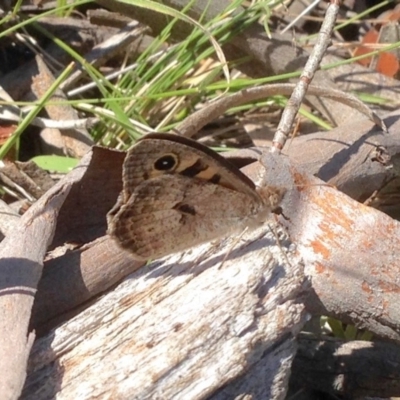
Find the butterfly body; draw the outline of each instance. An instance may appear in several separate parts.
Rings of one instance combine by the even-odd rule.
[[[248,226],[264,222],[272,207],[270,195],[263,192],[261,196],[252,181],[222,157],[206,147],[192,140],[171,134],[149,134],[139,141],[128,151],[123,168],[123,189],[118,202],[108,215],[109,232],[121,246],[133,253],[136,258],[144,260],[158,258],[241,230]]]

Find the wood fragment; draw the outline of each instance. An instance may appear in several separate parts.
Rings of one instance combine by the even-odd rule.
[[[28,326],[36,288],[41,274],[44,256],[51,241],[55,228],[58,212],[71,186],[67,183],[52,189],[43,197],[21,218],[12,231],[0,244],[0,307],[2,311],[0,321],[0,392],[5,399],[18,399],[25,381],[27,361],[35,336],[33,332],[28,333]]]
[[[229,243],[201,246],[183,255],[177,255],[140,269],[129,277],[120,285],[86,310],[35,342],[30,360],[28,376],[22,399],[42,400],[56,396],[60,399],[80,398],[83,392],[86,399],[109,397],[116,399],[138,398],[143,399],[169,398],[198,399],[213,396],[221,400],[232,393],[248,395],[254,391],[265,394],[274,393],[274,398],[283,400],[291,363],[295,350],[294,336],[307,320],[300,298],[307,286],[303,279],[302,268],[285,239],[279,247],[269,229],[265,227],[243,239],[238,249],[232,250]],[[263,382],[256,380],[258,366],[263,369],[258,374],[268,371],[270,377]],[[226,251],[231,252],[221,268]],[[234,382],[240,376],[241,380]]]
[[[286,187],[287,191],[281,205],[283,211],[279,221],[287,230],[305,264],[305,271],[312,283],[312,289],[306,302],[308,310],[316,314],[334,316],[342,321],[354,324],[359,328],[368,330],[380,337],[400,341],[400,310],[397,306],[400,287],[399,276],[400,264],[395,256],[400,248],[400,223],[379,211],[359,203],[330,186],[306,173],[281,157],[277,158],[272,154],[264,154],[262,160],[266,168],[262,178],[268,183],[280,187]]]
[[[127,276],[145,264],[134,259],[129,253],[122,251],[112,239],[106,236],[80,248],[68,251],[63,255],[45,261],[43,275],[38,286],[38,291],[32,311],[31,326],[40,336],[46,333],[52,328],[77,314],[102,294],[123,280]]]

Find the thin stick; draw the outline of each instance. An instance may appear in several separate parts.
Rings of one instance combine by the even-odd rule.
[[[316,71],[319,67],[323,56],[330,42],[330,40],[338,13],[340,1],[338,0],[331,0],[331,3],[327,10],[316,44],[306,64],[298,82],[284,110],[279,124],[273,140],[272,152],[280,152],[284,145],[287,139],[295,118],[302,102],[305,97],[308,88],[314,76]]]

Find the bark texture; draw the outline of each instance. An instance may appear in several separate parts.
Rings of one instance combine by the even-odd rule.
[[[298,259],[290,249],[290,242],[284,241],[278,247],[274,236],[267,227],[242,239],[238,248],[232,249],[232,241],[202,246],[184,255],[178,255],[142,268],[130,276],[112,292],[75,317],[35,342],[31,357],[28,377],[22,399],[52,399],[57,392],[57,399],[86,398],[189,399],[213,398],[220,399],[252,394],[257,398],[283,399],[290,373],[290,365],[295,353],[295,336],[306,320],[305,308],[299,300],[307,285]]]

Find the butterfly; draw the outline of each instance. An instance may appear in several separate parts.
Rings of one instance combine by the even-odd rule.
[[[279,189],[272,187],[257,188],[252,180],[222,156],[205,146],[193,140],[175,134],[153,133],[143,137],[128,151],[123,166],[123,189],[116,204],[107,216],[108,232],[122,248],[129,250],[137,260],[156,259],[243,230],[247,227],[259,226],[268,219],[271,212],[279,203],[283,194]]]

